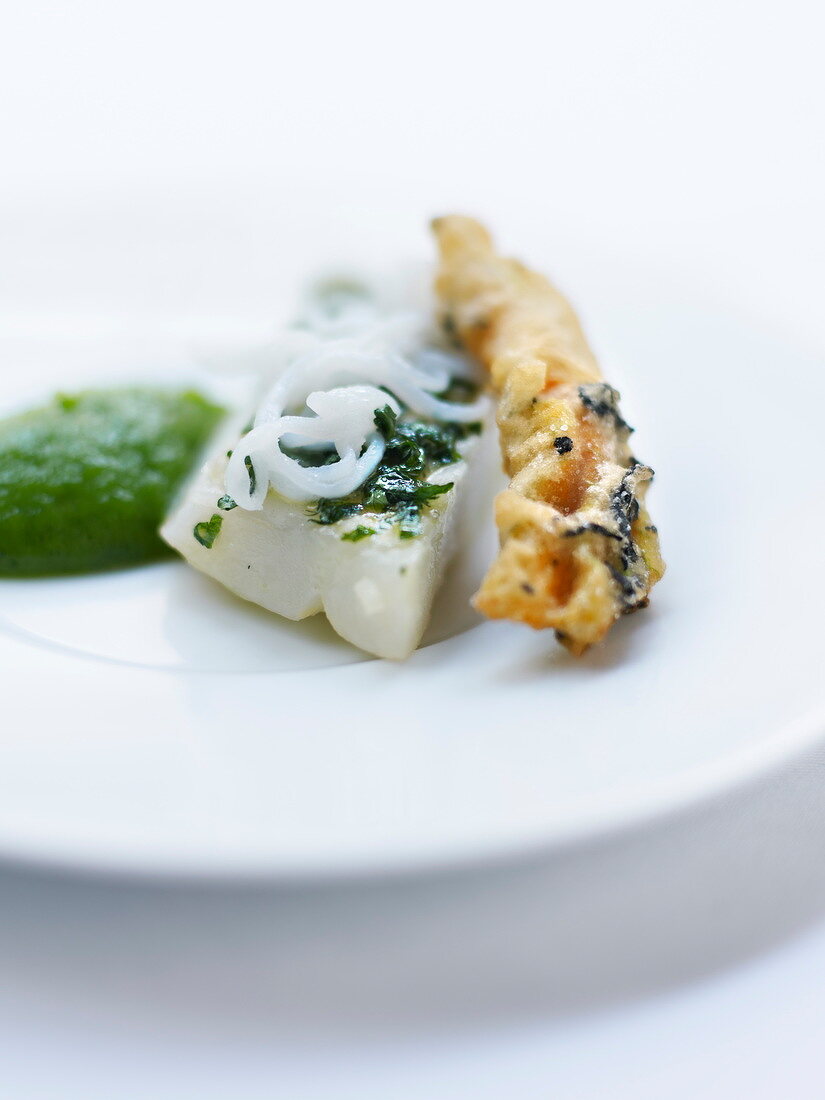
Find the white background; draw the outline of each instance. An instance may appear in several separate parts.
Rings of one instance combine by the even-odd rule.
[[[2,4],[0,84],[0,309],[36,285],[72,305],[71,258],[89,211],[110,218],[115,233],[149,202],[215,226],[216,255],[277,264],[277,240],[238,230],[276,213],[285,232],[306,235],[308,256],[324,255],[339,226],[390,215],[409,238],[430,213],[458,207],[484,216],[525,253],[536,221],[568,240],[663,271],[802,345],[825,351],[824,82],[819,5],[799,2],[466,4],[95,3]],[[573,856],[458,878],[329,892],[151,890],[6,872],[0,877],[0,1092],[18,1098],[305,1098],[602,1097],[813,1097],[822,1095],[825,870],[820,757],[814,754],[781,776],[667,825]],[[317,222],[291,225],[290,202],[297,194],[317,199]],[[172,312],[184,292],[171,280],[158,291]],[[54,235],[53,264],[29,262]],[[687,392],[705,383],[700,362]]]

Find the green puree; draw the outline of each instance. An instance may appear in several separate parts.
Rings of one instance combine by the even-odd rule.
[[[56,396],[48,405],[0,421],[0,576],[30,576],[86,572],[147,561],[171,553],[157,533],[171,499],[224,412],[196,392],[148,388],[122,388]]]

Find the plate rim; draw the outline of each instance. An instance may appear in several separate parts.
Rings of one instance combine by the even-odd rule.
[[[338,884],[349,881],[403,878],[487,867],[513,861],[551,855],[618,836],[629,831],[667,820],[766,777],[776,767],[788,764],[825,737],[825,705],[818,702],[806,711],[778,722],[755,743],[732,749],[709,761],[689,767],[671,776],[623,788],[621,795],[583,802],[575,821],[558,822],[553,827],[524,825],[499,838],[479,833],[471,838],[453,838],[441,848],[406,846],[391,856],[383,852],[329,856],[304,854],[302,863],[257,851],[246,857],[214,851],[199,856],[180,851],[163,862],[122,845],[119,850],[92,850],[75,841],[62,848],[52,840],[14,842],[0,834],[0,862],[8,866],[130,882],[165,884],[241,885],[245,884],[296,885]],[[707,295],[692,282],[685,299],[693,306],[733,320],[738,330],[761,332],[807,360],[822,356],[785,329],[762,320],[758,326],[729,303]],[[656,274],[644,263],[637,270],[646,283]],[[672,291],[679,280],[670,278],[666,283]]]
[[[663,824],[761,781],[780,765],[791,766],[825,738],[825,705],[820,704],[781,725],[778,730],[756,745],[739,748],[710,763],[694,766],[665,782],[660,781],[643,797],[632,794],[602,805],[601,811],[582,815],[574,826],[569,824],[550,834],[545,829],[526,829],[493,844],[475,838],[471,843],[453,843],[438,853],[413,854],[409,851],[391,858],[385,856],[305,861],[301,868],[288,861],[268,858],[242,861],[232,854],[223,866],[212,857],[209,863],[176,858],[165,864],[150,863],[144,858],[85,855],[77,851],[56,854],[54,845],[16,844],[13,848],[0,835],[0,863],[17,869],[144,885],[167,886],[275,886],[290,888],[337,886],[354,882],[373,882],[432,877],[461,871],[471,872],[539,858],[550,858],[579,847],[599,844],[656,824]]]

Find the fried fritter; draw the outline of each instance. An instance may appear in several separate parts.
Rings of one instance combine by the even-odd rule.
[[[650,590],[664,572],[657,532],[642,502],[654,471],[634,459],[627,441],[632,430],[620,414],[617,391],[604,381],[573,309],[561,293],[544,278],[516,261],[499,257],[485,228],[473,219],[451,215],[432,222],[441,254],[436,286],[443,326],[487,368],[497,400],[497,416],[504,467],[510,487],[498,496],[494,510],[502,547],[473,602],[488,617],[515,619],[538,629],[553,628],[559,641],[577,656],[601,639],[620,616],[647,605]]]

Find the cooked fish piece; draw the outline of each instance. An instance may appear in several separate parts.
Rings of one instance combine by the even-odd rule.
[[[162,528],[162,537],[196,568],[212,577],[237,595],[294,621],[322,612],[339,635],[365,651],[384,658],[404,659],[416,649],[428,622],[436,592],[454,548],[460,497],[477,442],[474,438],[461,446],[467,457],[432,474],[432,483],[452,482],[451,491],[434,499],[421,520],[421,530],[414,538],[400,538],[398,528],[380,515],[360,514],[326,526],[314,524],[305,504],[287,499],[270,489],[261,510],[248,511],[237,508],[222,514],[219,533],[209,546],[193,534],[200,523],[215,512],[215,502],[223,495],[226,464],[225,449],[210,457]],[[376,531],[372,536],[359,537],[361,527]]]
[[[369,289],[351,280],[326,286],[285,341],[287,347],[249,426],[221,439],[162,527],[161,536],[194,566],[245,599],[296,621],[323,611],[339,635],[375,656],[402,659],[418,646],[428,621],[435,594],[454,546],[456,520],[487,403],[478,397],[470,361],[447,346],[435,322],[432,301],[428,311],[383,305]]]
[[[619,411],[619,393],[604,381],[571,305],[548,281],[519,262],[498,256],[487,230],[474,219],[451,215],[432,222],[441,255],[436,285],[444,327],[487,368],[497,400],[497,419],[504,467],[510,486],[496,498],[495,514],[502,547],[473,602],[488,617],[518,620],[538,629],[553,628],[559,641],[577,656],[602,639],[618,617],[647,605],[651,589],[664,573],[657,532],[643,503],[653,472],[633,456],[627,441],[632,430]]]

